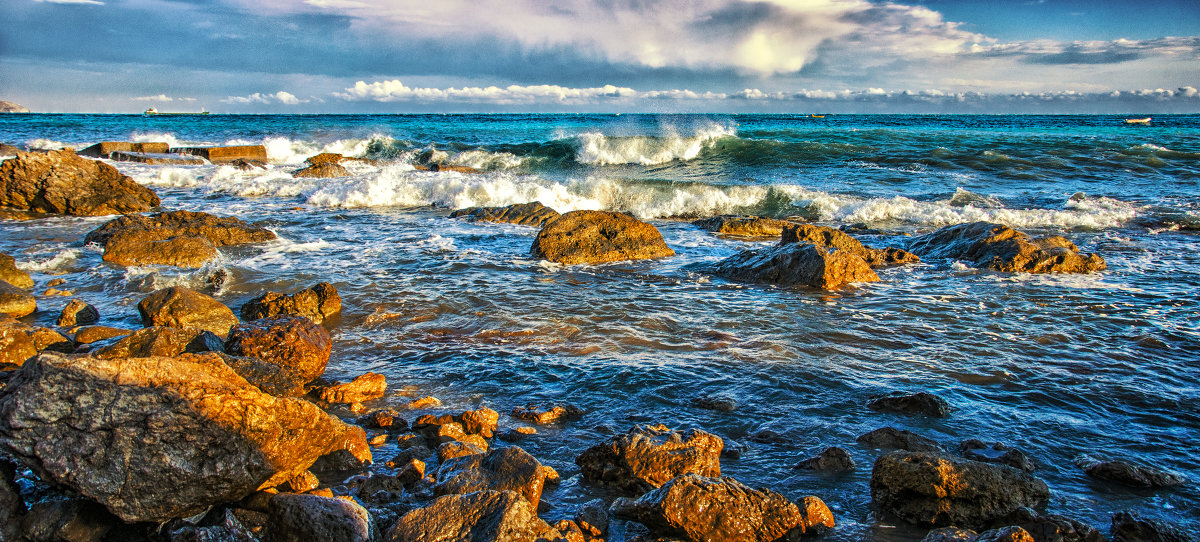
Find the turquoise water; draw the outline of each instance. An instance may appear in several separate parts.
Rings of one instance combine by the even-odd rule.
[[[878,452],[855,444],[855,436],[885,425],[912,429],[953,448],[969,437],[1001,441],[1030,453],[1055,496],[1049,508],[1106,530],[1111,512],[1129,507],[1160,518],[1200,518],[1200,494],[1195,483],[1171,490],[1139,491],[1090,480],[1071,462],[1080,453],[1110,453],[1156,464],[1200,480],[1200,387],[1200,232],[1200,116],[1156,116],[1151,126],[1126,126],[1119,116],[643,116],[631,115],[210,116],[0,115],[0,143],[79,148],[101,140],[169,141],[173,144],[265,144],[272,163],[267,171],[241,172],[228,167],[113,164],[163,196],[164,208],[196,210],[266,222],[280,241],[224,251],[220,262],[201,270],[111,267],[81,239],[104,218],[60,218],[4,223],[0,248],[25,263],[39,284],[63,276],[77,296],[100,307],[105,325],[138,326],[135,303],[155,288],[182,283],[207,291],[234,308],[264,290],[292,291],[324,279],[338,286],[346,309],[335,328],[330,376],[344,379],[368,370],[385,373],[395,388],[440,397],[451,411],[485,404],[503,413],[535,399],[569,402],[589,411],[581,421],[542,431],[520,445],[561,472],[565,484],[543,497],[554,506],[543,517],[568,517],[574,505],[605,494],[579,482],[573,459],[583,449],[636,422],[708,429],[744,452],[721,463],[727,475],[795,497],[814,493],[830,503],[840,523],[833,540],[919,540],[924,533],[878,517],[870,505],[869,468]],[[1058,233],[1108,260],[1108,271],[1086,276],[1014,276],[975,271],[943,260],[881,271],[881,281],[834,293],[735,284],[703,275],[692,268],[762,244],[717,238],[688,222],[722,212],[798,216],[826,225],[864,225],[876,231],[861,238],[873,246],[905,246],[908,236],[954,223],[993,219],[1032,233]],[[656,225],[678,256],[663,260],[564,268],[529,257],[534,229],[448,219],[453,208],[534,201],[559,209],[610,209],[630,212]],[[956,408],[946,421],[876,413],[864,406],[871,396],[897,390],[937,392]],[[349,164],[352,176],[339,179],[293,179],[290,172],[322,150],[377,159],[375,164]],[[792,465],[828,446],[845,446],[860,466],[854,474],[830,477],[791,470]],[[482,175],[416,171],[408,163],[425,158],[483,169]],[[732,414],[699,409],[690,401],[705,395],[729,396],[740,404]],[[51,325],[66,298],[47,297],[34,321]],[[205,277],[222,268],[232,277],[217,291],[206,285]]]

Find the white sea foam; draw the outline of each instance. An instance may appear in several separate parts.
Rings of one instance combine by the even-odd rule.
[[[45,272],[57,270],[77,260],[80,254],[79,249],[65,249],[55,254],[47,260],[35,260],[22,262],[18,264],[19,268],[27,272]]]
[[[75,145],[45,138],[37,138],[26,142],[27,149],[36,150],[57,150],[66,147],[74,147]]]
[[[179,141],[174,134],[165,132],[133,132],[130,137],[131,141],[136,142],[166,142],[171,148],[195,145],[204,145],[208,142]]]
[[[655,165],[678,160],[691,160],[698,156],[704,149],[712,146],[718,138],[736,135],[736,129],[730,126],[712,123],[700,126],[692,134],[681,134],[675,127],[669,126],[664,127],[661,134],[651,136],[643,135],[621,136],[609,135],[599,132],[589,132],[575,136],[578,144],[576,159],[580,163],[597,165],[630,164]]]

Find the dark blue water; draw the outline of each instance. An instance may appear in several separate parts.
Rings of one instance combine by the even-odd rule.
[[[252,116],[162,117],[83,115],[0,115],[0,141],[35,146],[84,146],[102,140],[168,141],[174,144],[266,144],[273,164],[266,172],[241,172],[228,167],[113,164],[160,194],[166,208],[197,210],[267,222],[282,238],[266,245],[223,252],[221,261],[203,270],[114,268],[81,238],[105,219],[65,218],[3,223],[0,249],[17,257],[40,283],[64,277],[75,295],[100,307],[105,325],[138,326],[135,305],[149,291],[176,283],[204,289],[204,276],[222,268],[233,277],[215,296],[234,308],[265,289],[291,291],[327,279],[341,290],[346,312],[336,329],[330,376],[343,378],[374,369],[414,395],[436,395],[453,411],[484,404],[502,412],[534,400],[565,401],[589,411],[581,421],[541,433],[521,445],[562,473],[565,483],[547,496],[552,520],[598,494],[578,480],[574,456],[609,433],[643,421],[707,429],[745,452],[721,464],[728,475],[796,497],[816,493],[833,507],[840,523],[834,540],[918,540],[925,533],[880,520],[870,505],[868,482],[875,451],[855,444],[855,436],[884,425],[908,428],[954,447],[965,438],[1000,440],[1034,456],[1055,497],[1049,508],[1106,530],[1110,513],[1128,507],[1171,520],[1200,518],[1200,493],[1195,482],[1173,490],[1137,491],[1088,479],[1071,461],[1080,453],[1111,453],[1159,465],[1200,481],[1200,331],[1200,116],[1157,116],[1150,126],[1128,126],[1117,116],[639,116],[590,115]],[[862,237],[868,244],[904,247],[908,236],[953,223],[993,219],[1033,233],[1058,233],[1108,260],[1108,271],[1084,276],[1017,276],[980,272],[944,260],[882,271],[881,281],[834,293],[733,284],[692,272],[688,265],[719,259],[758,244],[713,237],[685,219],[735,212],[802,217],[827,225],[863,224],[883,232]],[[631,212],[657,225],[678,256],[664,260],[564,268],[528,257],[534,229],[448,220],[452,208],[534,201],[560,209],[613,209]],[[895,390],[937,392],[956,408],[951,419],[933,420],[875,413],[864,406],[869,397]],[[351,178],[294,180],[289,172],[321,150],[374,158],[377,164],[350,164]],[[834,478],[790,470],[793,464],[830,445],[848,448],[860,467],[854,474]],[[409,163],[425,158],[483,169],[482,174],[416,171]],[[740,404],[733,414],[698,409],[690,401],[702,395],[728,395]],[[36,321],[49,326],[68,298],[42,297]],[[766,429],[785,437],[764,442],[749,436]]]

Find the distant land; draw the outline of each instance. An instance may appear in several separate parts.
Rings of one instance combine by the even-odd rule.
[[[3,100],[0,100],[0,113],[27,113],[31,112],[29,109],[21,105]]]

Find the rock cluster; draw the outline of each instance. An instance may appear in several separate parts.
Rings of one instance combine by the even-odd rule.
[[[151,190],[138,184],[131,178],[122,174],[115,168],[102,162],[81,157],[68,149],[37,154],[22,152],[0,164],[0,207],[38,213],[90,216],[144,212],[160,205],[159,197]]]
[[[1086,273],[1106,269],[1106,264],[1101,256],[1093,254],[1081,254],[1075,245],[1061,236],[1033,238],[1002,224],[983,222],[976,222],[949,226],[912,240],[908,249],[924,258],[945,258],[963,260],[978,268],[1013,273]]]

